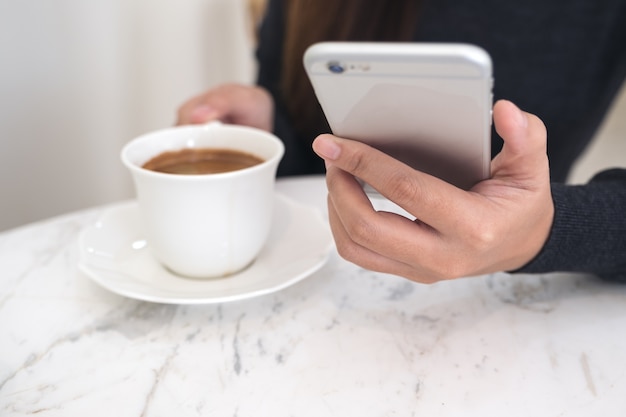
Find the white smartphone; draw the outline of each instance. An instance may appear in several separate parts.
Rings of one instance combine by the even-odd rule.
[[[303,59],[306,72],[333,133],[338,136],[365,142],[416,169],[438,177],[463,189],[468,189],[490,175],[492,90],[493,84],[491,59],[487,52],[476,46],[465,44],[413,43],[323,42],[308,47]],[[368,189],[369,194],[376,194],[372,189]]]

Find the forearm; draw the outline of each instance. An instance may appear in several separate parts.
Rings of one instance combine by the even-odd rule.
[[[564,271],[592,273],[607,279],[626,281],[626,169],[613,169],[598,174],[587,185],[571,186],[560,184],[552,184],[552,193],[555,206],[555,215],[550,235],[543,249],[535,259],[516,272],[525,272],[534,273]]]

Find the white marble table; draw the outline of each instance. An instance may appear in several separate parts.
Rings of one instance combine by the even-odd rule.
[[[334,252],[328,264],[308,278],[278,293],[224,304],[176,305],[149,303],[121,297],[99,287],[78,271],[77,235],[107,208],[101,207],[30,225],[0,234],[0,416],[312,416],[626,416],[626,286],[605,283],[591,277],[567,275],[529,276],[499,274],[425,286],[391,276],[369,272],[343,261]],[[321,177],[281,180],[277,188],[290,197],[325,209],[325,187]]]

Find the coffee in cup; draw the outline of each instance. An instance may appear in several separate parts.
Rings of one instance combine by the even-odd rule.
[[[186,148],[175,151],[167,151],[151,159],[142,166],[145,169],[164,173],[188,175],[196,175],[222,173],[251,167],[263,162],[263,159],[255,155],[245,152],[232,149],[223,149],[203,148],[199,149],[191,148]]]
[[[129,142],[122,151],[121,159],[132,175],[146,239],[156,259],[177,275],[196,278],[208,278],[228,276],[244,269],[256,258],[267,240],[273,219],[274,187],[277,166],[284,153],[284,146],[276,136],[258,129],[212,122],[206,125],[181,126],[148,133]]]

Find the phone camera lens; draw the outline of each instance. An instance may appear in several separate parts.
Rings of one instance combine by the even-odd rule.
[[[336,61],[332,61],[327,64],[327,66],[328,70],[333,73],[338,74],[342,73],[346,70],[345,69],[342,64]]]

